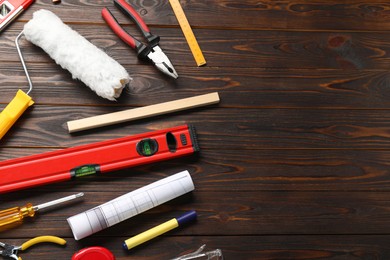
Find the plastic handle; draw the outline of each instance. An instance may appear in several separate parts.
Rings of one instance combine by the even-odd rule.
[[[21,249],[22,250],[24,250],[34,245],[39,243],[48,242],[55,243],[60,245],[64,245],[66,244],[66,240],[63,239],[55,236],[41,236],[34,238],[22,244]]]
[[[23,218],[26,216],[34,217],[35,213],[32,204],[28,203],[25,207],[16,207],[0,211],[0,227],[15,223],[22,222]]]
[[[26,109],[34,103],[31,97],[21,90],[18,90],[17,94],[16,95],[13,99],[5,108],[0,114],[0,139],[2,138],[11,127],[24,112]]]
[[[114,0],[114,2],[115,6],[119,8],[122,12],[133,20],[141,31],[144,36],[152,47],[156,46],[159,42],[160,41],[160,37],[151,33],[150,30],[142,18],[136,11],[133,7],[124,0]]]
[[[23,217],[24,216],[20,216],[19,212],[20,208],[19,207],[15,207],[6,210],[0,211],[0,227],[2,227],[13,223],[20,222],[22,221]]]
[[[136,50],[138,51],[138,50],[142,44],[141,42],[140,42],[129,34],[120,26],[118,22],[112,14],[107,8],[103,8],[102,11],[102,16],[103,18],[111,29],[113,30],[115,34],[131,47]]]
[[[125,1],[123,0],[114,0],[114,3],[119,9],[133,20],[141,30],[145,37],[147,37],[150,32],[149,28],[140,16],[132,6]]]

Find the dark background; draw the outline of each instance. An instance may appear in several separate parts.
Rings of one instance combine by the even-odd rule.
[[[66,249],[52,244],[38,246],[20,254],[24,259],[70,259],[75,251],[88,246],[103,246],[112,251],[118,259],[169,259],[195,250],[205,243],[208,249],[221,248],[226,259],[390,259],[389,237],[390,231],[390,180],[389,176],[390,142],[390,4],[385,1],[289,1],[221,0],[180,1],[207,60],[206,67],[197,67],[168,1],[130,1],[154,33],[162,36],[160,45],[171,60],[180,76],[176,81],[166,77],[149,64],[138,60],[132,50],[113,34],[100,16],[101,9],[108,5],[127,30],[139,36],[134,24],[113,7],[112,1],[64,0],[57,6],[49,0],[38,0],[0,35],[0,109],[4,108],[19,88],[27,90],[27,82],[14,45],[14,39],[36,10],[44,8],[52,11],[71,27],[122,64],[133,78],[133,91],[126,91],[116,103],[101,99],[59,66],[43,51],[25,40],[21,40],[22,50],[35,87],[31,95],[36,102],[0,142],[0,159],[3,160],[156,130],[187,123],[194,124],[198,131],[201,152],[197,155],[107,174],[102,176],[61,183],[0,195],[0,208],[6,208],[31,202],[37,204],[79,192],[85,192],[84,201],[41,214],[18,228],[0,232],[0,241],[17,244],[39,235],[54,235],[64,237],[68,242]],[[66,222],[66,218],[172,174],[186,169],[190,171],[196,188],[193,193],[165,204],[80,241],[75,241]],[[220,104],[122,124],[71,135],[67,133],[66,121],[218,91],[221,98]],[[191,209],[197,210],[199,217],[197,223],[173,231],[129,252],[122,251],[121,245],[123,240]]]

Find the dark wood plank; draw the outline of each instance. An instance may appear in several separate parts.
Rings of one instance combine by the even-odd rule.
[[[99,97],[81,82],[72,79],[70,74],[53,64],[31,64],[29,69],[35,89],[30,93],[37,105],[62,105],[83,106],[87,105],[120,106],[128,106],[127,110],[133,107],[144,106],[217,91],[221,97],[220,107],[261,108],[315,108],[338,109],[390,109],[388,81],[390,77],[390,72],[381,70],[377,71],[311,70],[288,70],[278,69],[266,70],[255,68],[234,69],[234,73],[228,68],[186,68],[181,74],[179,79],[175,82],[163,76],[151,66],[127,66],[128,70],[134,72],[130,90],[124,91],[117,102],[112,102]],[[0,67],[0,88],[2,92],[0,98],[1,108],[11,100],[19,88],[27,91],[27,81],[19,63],[2,63],[6,66]],[[103,112],[104,108],[97,108],[95,114]],[[116,110],[121,108],[106,108],[105,112]],[[247,100],[243,104],[242,100]]]
[[[166,236],[153,240],[146,246],[142,246],[126,253],[121,247],[121,242],[128,237],[119,237],[115,239],[102,239],[96,238],[87,242],[77,243],[69,238],[65,248],[50,244],[34,247],[25,252],[19,254],[23,257],[33,259],[51,260],[56,253],[65,259],[70,259],[75,252],[85,247],[104,243],[109,250],[113,252],[117,259],[126,259],[130,258],[143,259],[170,259],[177,256],[187,254],[194,251],[203,244],[206,244],[205,251],[212,250],[217,248],[221,249],[225,259],[329,259],[333,260],[346,259],[387,259],[390,255],[387,244],[388,236],[384,235],[376,235],[367,237],[357,236],[231,236],[227,237],[223,236],[208,237],[200,236],[193,237],[173,236]],[[26,239],[7,239],[6,242],[17,244],[23,243]]]
[[[138,60],[132,51],[113,34],[101,18],[100,11],[105,6],[109,6],[127,30],[135,33],[135,26],[114,7],[111,0],[95,1],[63,0],[60,5],[53,5],[51,0],[38,0],[2,33],[0,39],[0,109],[4,108],[18,88],[26,89],[26,80],[13,43],[15,37],[37,9],[45,8],[54,11],[69,25],[121,63],[133,77],[134,92],[126,91],[116,103],[101,99],[57,65],[42,50],[23,40],[22,47],[34,84],[32,95],[36,102],[1,141],[0,161],[144,132],[191,122],[197,127],[201,149],[199,154],[183,158],[74,181],[59,183],[0,195],[0,209],[24,204],[29,201],[35,204],[82,191],[86,193],[84,200],[38,214],[37,218],[17,228],[0,232],[0,241],[19,244],[37,235],[59,235],[69,240],[66,248],[50,245],[37,246],[20,254],[23,258],[38,259],[70,259],[74,252],[86,246],[105,246],[114,252],[118,259],[169,259],[207,243],[207,248],[221,248],[228,259],[388,259],[389,209],[389,87],[389,5],[381,1],[261,1],[244,0],[180,1],[188,17],[207,60],[208,66],[197,68],[168,1],[131,1],[154,32],[162,37],[161,45],[172,61],[181,78],[175,81],[165,77],[149,64]],[[191,172],[196,188],[192,193],[158,207],[81,241],[75,241],[66,222],[66,218],[169,175],[185,169]],[[220,104],[71,135],[67,134],[65,121],[142,106],[218,91],[221,97]],[[197,210],[199,217],[196,223],[173,231],[131,252],[121,250],[122,240],[191,209]]]
[[[305,190],[310,191],[389,191],[389,151],[342,150],[236,150],[202,150],[198,155],[125,170],[106,174],[98,177],[81,179],[76,182],[65,183],[38,188],[46,193],[52,189],[66,190],[74,185],[81,187],[84,192],[93,192],[103,185],[105,190],[119,191],[124,193],[128,191],[128,185],[136,185],[141,186],[143,181],[151,182],[161,174],[172,174],[187,169],[193,174],[197,184],[197,190],[204,191],[254,191],[263,190],[276,191],[280,190],[289,191]],[[1,148],[0,160],[9,159],[51,151],[52,149],[43,148],[39,149]]]
[[[390,32],[350,32],[328,31],[324,32],[233,30],[226,34],[224,30],[203,29],[197,39],[207,61],[207,67],[265,68],[269,69],[280,68],[321,69],[343,69],[347,70],[376,69],[387,70],[390,65],[390,59],[387,54],[390,50],[388,43],[390,39]],[[147,63],[138,60],[134,52],[124,43],[104,24],[69,24],[72,28],[97,46],[105,51],[122,65],[147,65]],[[167,28],[152,28],[161,38],[160,45],[176,67],[177,65],[179,75],[187,70],[179,66],[197,67],[180,28]],[[24,23],[18,22],[3,33],[0,39],[0,54],[6,57],[5,61],[14,61],[20,63],[13,41],[23,28]],[[46,68],[56,66],[46,53],[23,38],[21,44],[23,53],[28,64],[39,62],[49,63]],[[127,26],[128,31],[140,35],[133,26]],[[206,68],[197,68],[200,72]],[[93,33],[99,30],[99,34]]]
[[[188,210],[196,210],[198,214],[197,222],[185,228],[178,229],[170,235],[178,234],[186,236],[223,236],[256,235],[357,235],[389,234],[390,199],[387,192],[342,192],[338,192],[260,191],[236,192],[232,190],[225,192],[204,192],[195,190],[192,194],[186,195],[143,213],[97,233],[91,237],[112,237],[121,236],[130,237]],[[122,192],[108,191],[105,187],[104,191],[88,192],[85,197],[83,202],[77,203],[41,214],[33,220],[26,220],[23,225],[13,229],[6,230],[0,233],[1,239],[24,237],[28,234],[41,235],[54,234],[63,237],[73,237],[70,229],[66,222],[66,218],[104,203],[123,194]],[[24,199],[36,204],[54,198],[82,191],[82,187],[67,189],[67,192],[50,192],[43,198],[41,192],[36,193],[32,190],[29,197]],[[2,207],[6,208],[21,202],[21,198],[27,194],[6,194],[1,197]],[[129,192],[138,187],[133,184],[129,184]],[[144,186],[150,182],[143,182]],[[217,204],[214,199],[219,199]]]
[[[235,136],[240,132],[240,127],[237,128],[235,121],[241,121],[241,110],[236,110],[236,118],[230,117],[232,123],[228,128],[224,127],[227,121],[222,119],[220,115],[212,119],[212,111],[216,109],[216,107],[205,108],[194,111],[177,113],[171,117],[156,117],[151,121],[145,125],[143,120],[130,124],[105,128],[106,132],[92,131],[71,135],[67,133],[66,121],[78,118],[86,112],[90,107],[66,107],[66,114],[64,114],[64,108],[41,106],[35,106],[31,112],[24,115],[24,118],[19,120],[13,128],[11,133],[2,139],[3,147],[10,146],[46,146],[55,148],[72,146],[94,142],[138,133],[147,132],[189,123],[200,126],[203,125],[206,127],[205,131],[211,131],[212,138],[209,141],[207,136],[200,137],[203,143],[205,148],[216,142],[218,147],[219,140],[225,140],[230,137],[230,147],[256,148],[258,144],[256,139],[249,140],[251,137],[255,137],[259,126],[257,122],[258,116],[253,109],[252,114],[253,118],[247,122],[249,124],[249,128],[242,126],[248,137],[248,142],[243,143],[242,137]],[[210,120],[216,121],[214,125],[209,124]],[[199,134],[202,134],[202,128],[199,128]],[[234,114],[228,112],[226,116]],[[206,117],[209,113],[211,117]],[[214,132],[219,129],[220,132]],[[221,124],[219,127],[218,122]]]
[[[340,2],[335,0],[331,1],[320,0],[307,2],[293,1],[288,2],[267,0],[263,1],[246,0],[238,2],[233,0],[215,1],[203,0],[199,1],[180,1],[192,27],[214,27],[226,29],[237,28],[270,29],[287,29],[324,30],[372,30],[385,31],[390,29],[390,20],[387,13],[389,6],[382,1],[355,1],[351,0]],[[59,15],[65,21],[71,23],[103,23],[100,14],[102,8],[106,6],[110,7],[121,23],[129,23],[129,21],[120,16],[119,12],[113,6],[112,2],[108,0],[87,2],[74,0],[62,0],[62,5],[53,5],[51,1],[37,1],[19,20],[26,21],[31,19],[33,12],[42,8],[51,10]],[[177,26],[177,21],[170,6],[168,1],[154,3],[139,1],[132,1],[132,3],[148,24],[163,26]]]
[[[129,106],[126,109],[189,97],[216,91],[220,93],[221,99],[219,107],[264,108],[299,108],[350,109],[389,109],[390,105],[388,81],[390,77],[390,73],[386,71],[307,70],[279,69],[266,70],[255,68],[234,69],[232,73],[230,68],[187,68],[183,70],[178,80],[173,82],[162,75],[151,66],[127,66],[128,70],[134,72],[130,90],[124,91],[117,102],[112,102],[99,97],[81,82],[72,79],[70,74],[53,64],[31,64],[29,68],[35,89],[30,93],[37,105],[65,105],[80,106],[101,105],[106,107],[111,106]],[[27,81],[19,63],[4,63],[0,68],[0,88],[3,93],[0,97],[1,109],[11,100],[19,87],[27,92]],[[96,108],[96,114],[120,110],[119,108]],[[241,100],[245,100],[244,104]]]
[[[170,115],[141,120],[79,133],[71,135],[67,133],[66,122],[70,120],[81,118],[103,110],[108,111],[105,107],[58,107],[36,106],[24,116],[2,141],[4,147],[42,147],[63,148],[156,130],[188,123],[195,125],[198,131],[201,148],[219,150],[221,146],[225,149],[354,149],[388,149],[389,114],[387,110],[347,110],[285,109],[267,109],[263,110],[226,108],[212,107],[177,113]]]

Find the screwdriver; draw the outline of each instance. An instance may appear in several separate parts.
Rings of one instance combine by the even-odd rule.
[[[80,193],[76,194],[65,197],[45,203],[35,206],[34,207],[31,203],[27,203],[25,206],[21,207],[15,207],[0,211],[0,227],[3,227],[12,224],[18,223],[22,223],[24,217],[34,217],[36,212],[40,210],[48,208],[61,203],[81,197],[85,194],[83,193]]]

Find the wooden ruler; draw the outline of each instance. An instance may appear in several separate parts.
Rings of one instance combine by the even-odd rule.
[[[186,39],[187,42],[193,55],[198,66],[206,65],[206,61],[201,50],[193,32],[187,19],[180,3],[179,0],[169,0],[169,1],[177,19]]]

